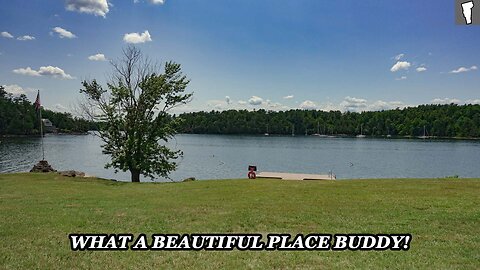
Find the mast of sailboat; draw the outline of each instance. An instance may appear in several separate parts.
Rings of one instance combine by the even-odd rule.
[[[292,123],[292,136],[295,136],[294,131],[294,125]]]

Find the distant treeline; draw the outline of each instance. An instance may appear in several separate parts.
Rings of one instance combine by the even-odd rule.
[[[33,103],[29,101],[24,94],[15,97],[11,94],[6,92],[3,86],[0,86],[0,135],[30,135],[39,134],[40,122]],[[42,118],[51,120],[50,121],[55,125],[59,132],[71,133],[84,132],[97,129],[97,125],[95,123],[78,118],[72,117],[72,114],[51,111],[42,109]]]
[[[292,134],[292,130],[297,135],[318,133],[328,135],[359,135],[363,125],[363,134],[367,135],[380,136],[390,135],[395,136],[422,136],[425,130],[427,136],[450,137],[480,137],[480,105],[461,105],[451,104],[449,105],[425,105],[394,110],[361,112],[363,113],[332,111],[328,112],[311,110],[270,111],[260,110],[252,111],[238,110],[187,113],[179,115],[184,121],[179,131],[184,133],[207,134],[262,134],[266,133],[284,135]]]

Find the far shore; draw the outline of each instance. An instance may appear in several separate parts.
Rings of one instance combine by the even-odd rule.
[[[431,136],[424,138],[417,136],[394,136],[388,137],[385,135],[380,136],[366,135],[366,137],[357,139],[402,139],[425,140],[466,140],[473,141],[480,140],[480,137],[447,137]],[[247,136],[264,137],[264,134],[223,134],[201,133],[177,133],[183,135],[212,135],[235,136]],[[19,138],[40,137],[40,134],[0,134],[0,138]],[[98,132],[96,131],[90,131],[86,132],[70,132],[46,133],[45,135],[51,136],[54,135],[64,136],[67,135],[89,135],[93,132]],[[333,135],[328,135],[328,137],[321,137],[326,139],[333,138],[356,138],[356,135],[342,134],[335,134]],[[284,134],[270,134],[268,136],[275,137],[293,137],[290,135]],[[298,135],[292,136],[295,137],[318,137],[312,134],[310,135]]]
[[[0,138],[21,138],[40,137],[40,134],[0,134]],[[62,136],[67,135],[89,135],[89,132],[70,132],[66,133],[64,132],[61,132],[57,133],[47,133],[43,136],[48,135],[48,136],[53,135],[58,135]]]

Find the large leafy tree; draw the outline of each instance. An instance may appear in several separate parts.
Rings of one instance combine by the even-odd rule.
[[[103,152],[111,156],[111,162],[105,166],[119,170],[131,172],[131,182],[140,182],[140,175],[153,178],[157,176],[168,178],[169,173],[176,169],[177,163],[174,161],[182,155],[182,151],[170,149],[166,144],[175,134],[180,118],[174,118],[168,113],[172,108],[190,101],[192,93],[185,93],[189,80],[182,74],[180,65],[173,62],[166,62],[162,72],[158,72],[159,68],[147,58],[135,47],[131,46],[124,49],[122,58],[116,61],[112,61],[113,73],[105,89],[94,80],[82,82],[83,88],[79,91],[87,97],[81,105],[82,111],[92,118],[101,122],[99,134],[104,143]]]

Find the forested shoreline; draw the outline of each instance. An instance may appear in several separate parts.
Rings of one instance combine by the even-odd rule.
[[[11,94],[6,92],[3,86],[0,85],[0,136],[12,135],[16,136],[23,135],[40,135],[40,121],[33,104],[25,95],[14,96]],[[83,133],[89,130],[93,130],[97,129],[96,123],[79,118],[74,117],[68,113],[54,112],[54,111],[42,109],[42,118],[49,119],[58,130],[58,132],[65,133]]]
[[[362,133],[368,136],[423,136],[425,131],[425,136],[447,138],[480,138],[480,105],[466,105],[449,104],[445,105],[422,105],[415,107],[382,111],[354,112],[303,110],[275,111],[267,111],[262,109],[253,111],[243,110],[235,110],[185,113],[175,116],[183,119],[178,129],[178,133],[195,134],[232,134],[261,135],[267,133],[271,135],[311,135],[315,134],[356,136]],[[25,95],[15,96],[8,93],[0,85],[0,135],[39,135],[39,119],[33,104]],[[83,133],[89,130],[98,130],[98,124],[84,119],[74,117],[68,113],[55,112],[50,110],[42,110],[42,118],[48,119],[63,133]]]
[[[352,112],[304,110],[276,111],[267,111],[262,109],[254,111],[240,110],[217,111],[185,113],[178,116],[184,120],[180,128],[180,133],[203,134],[254,134],[289,135],[293,133],[297,135],[310,135],[314,134],[354,136],[362,133],[368,136],[423,136],[449,138],[480,138],[480,105],[463,105],[449,104],[447,105],[423,105],[401,109],[361,112],[363,113]]]

